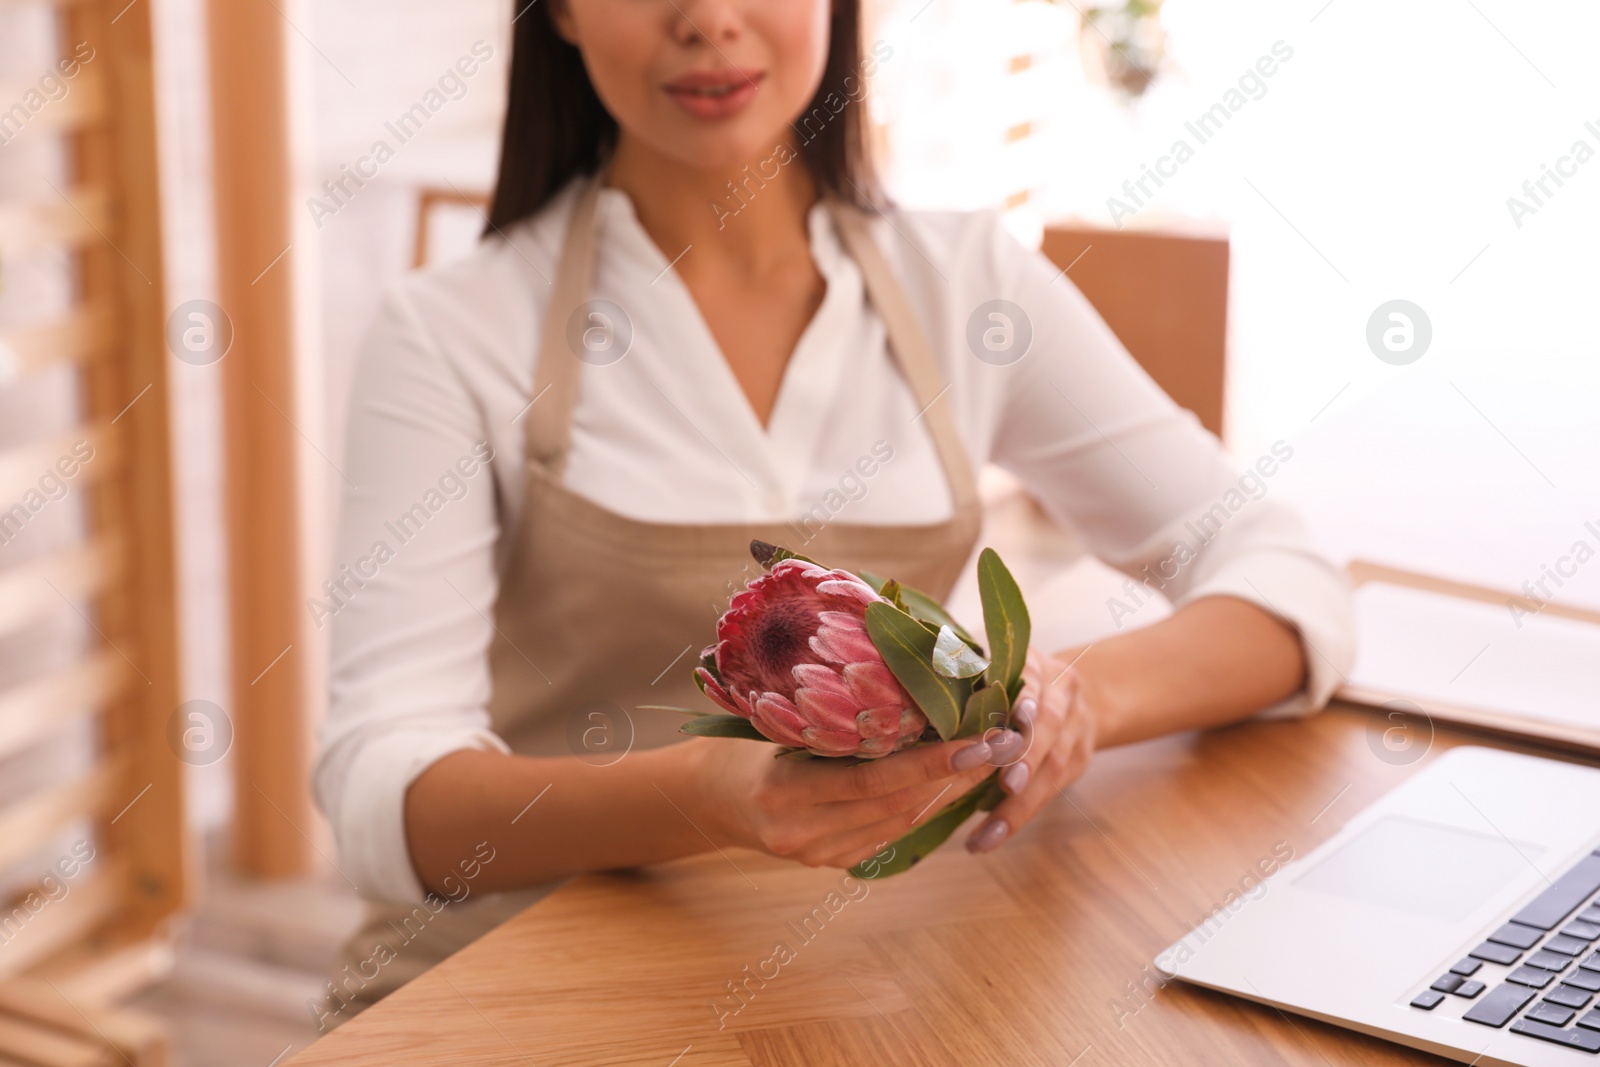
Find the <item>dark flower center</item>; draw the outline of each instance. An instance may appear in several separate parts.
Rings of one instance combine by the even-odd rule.
[[[766,685],[774,691],[790,693],[794,687],[791,671],[795,665],[816,660],[810,651],[809,640],[821,626],[817,614],[804,605],[779,601],[758,614],[749,634],[749,647],[756,668]]]

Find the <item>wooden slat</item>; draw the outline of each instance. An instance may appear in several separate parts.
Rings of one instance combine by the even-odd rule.
[[[61,247],[75,248],[93,240],[99,241],[109,228],[109,198],[104,187],[90,186],[65,190],[60,194],[50,193],[48,198],[0,201],[0,247],[5,248],[8,259],[22,259],[49,249]]]
[[[47,614],[68,609],[63,597],[70,601],[87,599],[102,591],[113,577],[121,573],[120,542],[107,539],[62,550],[37,561],[0,572],[0,637],[11,633]]]
[[[1007,144],[1023,140],[1035,134],[1038,126],[1037,122],[1031,120],[1013,125],[1003,132],[1003,139]]]
[[[428,264],[430,253],[429,244],[431,215],[435,207],[446,205],[471,207],[483,212],[489,207],[491,197],[490,193],[466,192],[452,188],[427,187],[420,190],[412,266],[420,268]]]
[[[93,451],[89,459],[78,461],[73,477],[64,480],[73,488],[99,481],[116,466],[115,435],[102,427],[81,426],[48,440],[23,445],[0,453],[0,521],[4,516],[4,511],[15,505],[30,489],[36,489],[42,476],[55,469],[58,461],[65,457],[74,457],[74,447],[85,441]]]
[[[48,1065],[52,1067],[109,1067],[115,1062],[113,1050],[101,1042],[67,1034],[41,1026],[29,1019],[6,1013],[0,1013],[0,1052],[18,1057],[25,1062]]]
[[[0,760],[5,758],[65,729],[96,711],[122,693],[132,672],[116,653],[105,650],[67,667],[0,693]]]
[[[112,339],[112,318],[108,308],[79,309],[64,317],[35,325],[0,329],[0,386],[54,365],[81,363],[105,351]]]
[[[18,936],[14,937],[0,954],[0,977],[16,975],[78,941],[104,925],[121,907],[128,889],[126,873],[122,864],[112,859],[97,857],[90,869],[74,881],[71,893],[62,899],[43,908],[33,916]],[[97,873],[92,867],[102,867]]]
[[[195,862],[186,840],[183,806],[183,763],[173,758],[166,740],[166,721],[182,699],[177,617],[176,535],[172,481],[170,379],[174,362],[166,345],[167,298],[162,280],[163,251],[152,4],[108,1],[71,7],[63,21],[62,41],[92,41],[99,52],[94,67],[107,79],[107,122],[73,137],[74,187],[107,188],[114,198],[115,225],[78,255],[81,290],[86,305],[116,307],[115,349],[110,358],[92,361],[84,378],[90,411],[101,421],[115,418],[123,475],[103,481],[91,494],[94,536],[115,540],[127,562],[96,604],[95,620],[115,649],[136,659],[139,678],[100,717],[103,743],[127,758],[127,777],[118,791],[126,800],[150,785],[148,794],[114,821],[102,821],[99,840],[107,854],[127,864],[127,879],[110,932],[127,939],[147,936],[185,903]]]
[[[173,935],[168,933],[135,941],[106,943],[106,939],[96,937],[95,943],[75,945],[28,973],[28,978],[47,982],[72,1002],[86,1008],[99,1008],[125,1002],[140,992],[165,979],[172,973],[175,957]]]
[[[105,118],[104,82],[98,71],[92,67],[82,67],[76,78],[62,80],[68,88],[67,95],[57,100],[48,101],[19,128],[13,130],[10,142],[23,138],[83,129],[96,125]],[[0,107],[8,107],[27,98],[29,93],[39,91],[38,81],[0,84]]]
[[[60,830],[77,818],[94,818],[104,814],[115,815],[117,809],[134,800],[134,794],[123,797],[115,792],[127,777],[121,760],[103,760],[85,774],[64,784],[31,795],[0,810],[0,869],[18,861],[49,842]]]
[[[0,982],[0,1011],[19,1017],[27,1018],[61,1033],[93,1040],[115,1054],[115,1064],[127,1063],[137,1067],[164,1067],[168,1057],[168,1041],[164,1026],[156,1019],[142,1012],[105,1008],[83,1003],[63,989],[29,977]]]

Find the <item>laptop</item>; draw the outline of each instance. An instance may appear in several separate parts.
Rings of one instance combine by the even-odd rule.
[[[1280,870],[1159,954],[1154,963],[1167,975],[1464,1062],[1559,1067],[1600,1062],[1600,769],[1470,745],[1445,752],[1343,827],[1331,840]]]

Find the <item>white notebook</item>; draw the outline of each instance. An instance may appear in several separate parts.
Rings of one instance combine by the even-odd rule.
[[[1508,607],[1374,580],[1358,587],[1355,595],[1358,627],[1358,656],[1342,698],[1379,706],[1392,699],[1410,700],[1432,717],[1541,737],[1600,751],[1600,625],[1544,614],[1515,618]]]

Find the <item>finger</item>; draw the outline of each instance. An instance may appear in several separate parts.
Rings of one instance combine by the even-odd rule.
[[[956,759],[963,749],[973,748],[983,742],[969,739],[916,746],[888,756],[847,766],[842,766],[821,761],[810,761],[800,769],[816,783],[815,801],[860,800],[888,795],[908,787],[944,781],[986,759],[990,753],[987,749]]]
[[[1045,686],[1044,671],[1051,665],[1052,659],[1036,646],[1029,646],[1021,683],[1018,692],[1009,694],[1012,700],[1013,720],[1015,720],[1017,706],[1026,700],[1038,701]]]
[[[989,748],[986,760],[990,765],[1005,768],[1021,762],[1037,747],[1032,729],[1039,705],[1042,673],[1050,664],[1049,657],[1030,645],[1023,674],[1023,682],[1013,703],[1008,724],[991,726],[981,736]]]
[[[911,787],[886,797],[826,805],[814,810],[824,813],[813,846],[834,855],[856,852],[863,848],[895,839],[935,817],[993,773],[993,767],[983,763],[944,782]]]
[[[1092,745],[1088,741],[1088,725],[1081,716],[1074,716],[1064,725],[1058,741],[1022,790],[1004,800],[995,808],[986,822],[968,838],[968,850],[982,852],[994,849],[1036,817],[1042,808],[1068,784],[1082,775],[1092,757]]]
[[[1077,685],[1073,685],[1074,699],[1051,747],[1036,767],[1022,774],[1015,767],[1001,773],[1013,776],[1010,783],[1002,776],[1002,783],[1011,795],[1000,803],[985,823],[968,838],[968,847],[974,851],[989,851],[1032,820],[1053,796],[1084,773],[1094,752],[1093,720],[1077,698]]]
[[[1069,672],[1064,684],[1048,688],[1039,699],[1029,694],[1019,701],[1015,716],[1025,744],[1002,765],[1001,783],[1008,793],[1014,794],[1022,791],[1056,743],[1062,724],[1066,721],[1077,690],[1076,677]]]
[[[986,766],[965,776],[923,800],[922,804],[843,834],[832,840],[818,841],[818,851],[826,856],[821,863],[835,867],[849,867],[879,853],[884,848],[948,808],[993,771]]]
[[[829,801],[816,806],[816,811],[826,825],[841,833],[850,832],[902,814],[914,816],[942,798],[956,798],[994,771],[988,763],[981,763],[976,767],[959,772],[941,782],[919,783],[885,795],[861,800]]]
[[[1026,658],[1019,692],[1008,694],[1012,700],[1013,709],[1024,697],[1030,696],[1037,697],[1042,669],[1039,662],[1039,654],[1035,648],[1030,646]]]

